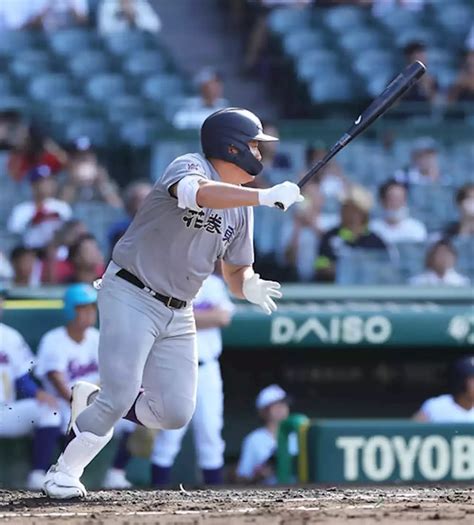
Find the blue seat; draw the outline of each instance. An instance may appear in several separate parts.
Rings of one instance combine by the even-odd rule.
[[[74,85],[70,78],[67,75],[59,73],[46,73],[33,78],[28,89],[29,94],[35,101],[49,101],[56,97],[72,94],[74,91]]]
[[[327,35],[323,32],[317,32],[314,30],[308,29],[295,32],[291,32],[285,35],[283,41],[283,48],[287,54],[293,57],[297,57],[311,49],[326,48],[329,42]]]
[[[39,49],[45,45],[45,41],[43,33],[32,31],[23,31],[17,30],[10,31],[2,29],[0,41],[0,56],[12,57],[22,51],[29,49]]]
[[[184,92],[183,81],[177,75],[162,74],[160,75],[154,75],[150,77],[144,82],[142,90],[142,95],[148,99],[154,101],[164,101],[164,99],[170,96],[176,96]]]
[[[83,97],[74,95],[75,96],[62,96],[51,100],[47,108],[48,113],[50,114],[53,121],[58,124],[65,124],[77,119],[86,118],[92,116],[95,112],[94,108],[88,100]]]
[[[452,35],[458,35],[463,36],[467,34],[472,25],[474,18],[474,6],[471,1],[471,5],[466,4],[464,5],[460,4],[456,5],[449,2],[444,4],[442,9],[437,9],[436,16],[439,24],[441,24]]]
[[[66,57],[70,57],[75,56],[78,52],[86,49],[90,49],[98,47],[100,41],[95,31],[77,28],[71,28],[52,32],[49,37],[50,48],[57,54]]]
[[[164,122],[156,118],[138,118],[125,123],[121,126],[120,133],[120,137],[123,142],[130,146],[140,148],[152,145],[154,141],[156,141],[158,135],[164,128]]]
[[[387,50],[372,49],[368,49],[355,58],[353,64],[354,70],[359,74],[369,79],[375,74],[383,73],[389,76],[394,75],[397,69],[397,63],[393,53]]]
[[[122,75],[110,73],[112,74],[100,74],[94,77],[87,82],[85,91],[89,97],[97,102],[104,101],[127,93],[127,85],[125,80]]]
[[[353,56],[357,56],[369,50],[379,49],[386,46],[384,44],[384,39],[378,32],[362,29],[344,33],[340,37],[339,42],[342,48],[348,53]]]
[[[340,66],[338,54],[334,51],[326,49],[315,50],[317,49],[306,52],[301,56],[296,65],[297,74],[300,79],[308,80],[318,75],[325,74],[323,75],[336,73],[340,70]]]
[[[143,50],[149,48],[158,47],[158,42],[155,36],[150,35],[149,33],[138,31],[128,31],[124,32],[120,32],[112,33],[104,36],[105,45],[109,52],[117,56],[123,56],[138,50]]]
[[[15,55],[10,63],[9,68],[11,74],[20,79],[24,79],[31,78],[41,73],[45,73],[52,70],[53,66],[50,55],[47,51],[27,49],[16,54]]]
[[[272,31],[281,34],[287,34],[295,31],[299,31],[308,26],[310,18],[310,12],[306,9],[297,9],[289,7],[291,8],[279,8],[272,11],[268,17],[268,25]]]
[[[128,75],[134,77],[143,77],[162,72],[166,69],[166,60],[157,50],[141,50],[140,51],[136,51],[127,55],[126,59],[123,65],[123,71]]]
[[[367,15],[365,10],[356,6],[340,6],[338,7],[334,7],[326,10],[323,16],[323,19],[327,27],[340,34],[343,34],[346,30],[358,27],[362,28],[367,19]]]
[[[66,127],[65,137],[67,141],[72,142],[81,137],[87,136],[95,146],[104,147],[110,138],[110,130],[104,121],[100,119],[88,118],[86,119],[79,119],[73,122]]]
[[[111,100],[105,100],[105,110],[110,122],[122,123],[139,118],[143,118],[147,116],[147,110],[145,101],[141,97],[129,95],[123,95],[112,98]]]
[[[10,95],[12,90],[12,84],[10,79],[8,75],[2,74],[0,74],[0,95]]]
[[[417,29],[423,27],[423,18],[421,13],[411,11],[407,9],[394,8],[387,11],[379,20],[396,34],[401,30],[410,28],[411,29]]]
[[[341,74],[315,76],[312,82],[309,89],[312,100],[316,103],[320,104],[340,102],[350,102],[357,98],[357,95],[354,84],[350,78]]]
[[[400,28],[395,35],[395,39],[397,46],[402,47],[414,41],[421,41],[427,46],[444,46],[444,37],[437,29],[426,27],[415,27],[409,28]]]
[[[396,284],[402,282],[402,278],[396,266],[388,254],[385,250],[365,249],[346,249],[341,252],[336,264],[336,283],[340,285],[379,285]]]
[[[424,271],[425,263],[425,257],[427,246],[425,243],[397,243],[394,247],[397,267],[398,267],[404,281]]]
[[[28,100],[22,97],[12,96],[8,94],[2,95],[0,93],[0,111],[13,110],[18,112],[24,114],[28,113],[29,107]]]
[[[91,50],[87,49],[79,52],[77,56],[71,57],[69,64],[69,68],[73,75],[81,79],[86,79],[96,75],[110,72],[112,69],[112,64],[109,56],[105,52],[97,50]]]

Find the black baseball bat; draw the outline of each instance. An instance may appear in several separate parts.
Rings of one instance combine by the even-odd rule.
[[[335,155],[355,138],[368,128],[376,119],[382,115],[404,94],[411,88],[426,71],[426,66],[418,60],[407,67],[399,74],[367,108],[362,114],[358,116],[354,123],[344,134],[331,148],[324,157],[315,164],[302,178],[297,184],[301,188],[331,160]],[[283,210],[283,204],[278,202],[274,204]]]

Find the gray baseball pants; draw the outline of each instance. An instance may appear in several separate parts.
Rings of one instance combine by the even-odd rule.
[[[76,423],[81,432],[89,432],[101,436],[106,435],[129,410],[135,402],[135,415],[143,425],[150,428],[176,429],[188,424],[195,409],[198,364],[195,334],[195,325],[192,306],[177,310],[168,307],[147,293],[115,275],[118,267],[112,262],[104,275],[98,297],[100,328],[99,354],[100,392],[92,404],[78,416]]]

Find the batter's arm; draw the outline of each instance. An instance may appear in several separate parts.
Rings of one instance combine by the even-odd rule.
[[[222,182],[211,181],[206,179],[194,180],[189,184],[191,177],[185,177],[170,187],[168,191],[173,196],[180,202],[185,201],[191,201],[201,208],[222,209],[257,206],[261,205],[265,206],[274,207],[279,202],[285,211],[294,203],[303,200],[299,188],[296,184],[287,181],[267,189],[259,189],[244,187],[239,185]],[[184,205],[180,207],[190,207]]]
[[[243,284],[245,280],[250,278],[254,275],[254,271],[252,267],[248,265],[242,266],[233,265],[224,261],[222,263],[222,271],[224,279],[228,286],[232,294],[236,297],[240,299],[245,299],[243,292]]]

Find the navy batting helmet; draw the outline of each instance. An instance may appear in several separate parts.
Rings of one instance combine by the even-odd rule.
[[[201,143],[203,152],[206,157],[224,160],[235,164],[251,175],[257,175],[263,168],[262,163],[254,157],[248,145],[250,140],[263,141],[278,141],[278,138],[263,133],[262,123],[256,115],[246,109],[230,107],[220,110],[210,115],[204,122],[201,128]],[[238,153],[233,153],[228,149],[232,146],[236,149]]]
[[[459,359],[454,362],[452,369],[452,389],[455,394],[464,392],[466,388],[466,379],[470,377],[474,376],[474,355],[472,356],[467,356]]]
[[[64,315],[67,322],[73,321],[76,315],[75,307],[80,306],[94,304],[97,302],[97,293],[91,284],[77,283],[68,287],[64,296]]]

